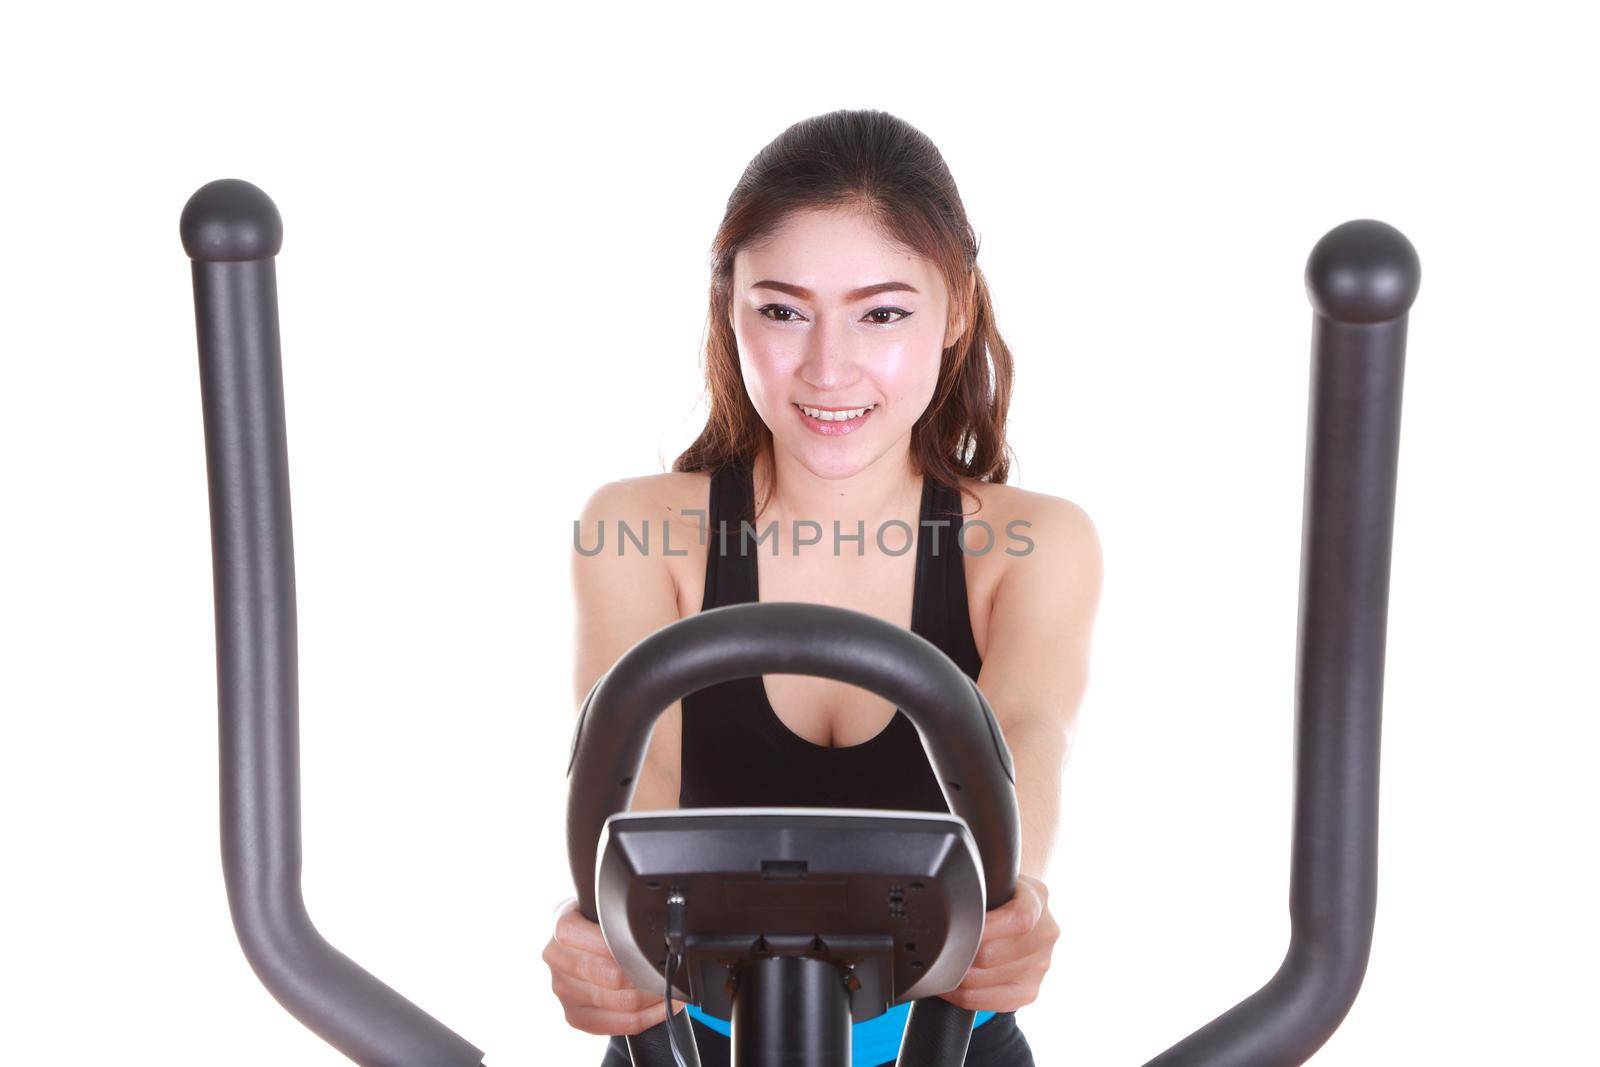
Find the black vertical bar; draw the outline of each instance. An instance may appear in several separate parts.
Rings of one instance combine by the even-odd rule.
[[[274,258],[281,244],[282,227],[276,208],[262,191],[246,182],[220,179],[199,189],[185,207],[179,229],[193,269],[212,532],[218,680],[222,851],[230,911],[243,951],[259,979],[289,1012],[340,1052],[366,1067],[474,1067],[483,1055],[330,945],[315,929],[306,911],[301,889],[296,612],[291,518]]]
[[[1154,1059],[1146,1067],[1287,1067],[1307,1061],[1343,1021],[1359,990],[1367,964],[1375,922],[1380,738],[1387,612],[1407,317],[1420,285],[1420,264],[1414,248],[1399,231],[1376,220],[1356,220],[1332,229],[1314,248],[1307,266],[1307,289],[1315,310],[1303,528],[1297,675],[1295,804],[1290,895],[1291,941],[1281,968],[1259,991]]]
[[[747,961],[735,971],[730,1043],[732,1067],[846,1067],[851,1061],[852,1023],[850,997],[842,972],[831,962],[798,955]]]

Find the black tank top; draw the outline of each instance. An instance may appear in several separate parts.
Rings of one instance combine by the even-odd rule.
[[[680,807],[804,806],[949,811],[912,722],[898,709],[886,729],[862,744],[840,748],[818,745],[798,736],[783,723],[768,700],[761,677],[731,680],[693,692],[683,699]],[[924,477],[917,535],[912,630],[935,645],[976,681],[981,664],[970,627],[963,557],[957,537],[962,521],[959,492]],[[748,461],[719,468],[712,476],[707,520],[708,554],[702,610],[758,600],[756,552],[772,550],[770,541],[759,544],[741,537],[741,520],[753,523],[753,473]]]

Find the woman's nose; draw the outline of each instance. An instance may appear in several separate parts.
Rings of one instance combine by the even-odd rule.
[[[844,330],[838,326],[820,325],[808,335],[804,357],[799,370],[800,378],[810,386],[819,390],[840,388],[852,384],[856,375],[856,358],[848,338],[842,335]]]

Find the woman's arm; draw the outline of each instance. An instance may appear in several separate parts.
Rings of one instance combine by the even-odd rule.
[[[575,706],[579,707],[597,680],[635,643],[679,618],[677,589],[656,537],[667,511],[652,501],[650,493],[635,480],[603,484],[586,502],[579,521],[580,544],[597,545],[603,521],[605,538],[603,550],[591,556],[572,550],[571,567],[575,617]],[[681,741],[681,704],[676,702],[657,719],[635,790],[631,810],[669,809],[678,807]],[[633,531],[651,530],[650,553],[643,553],[631,541],[622,555],[617,553],[619,521],[626,521]]]
[[[993,594],[985,656],[978,680],[1013,756],[1021,829],[1021,875],[1012,901],[987,913],[978,955],[959,987],[944,998],[969,1010],[1013,1011],[1036,999],[1060,930],[1048,908],[1048,890],[1043,881],[1059,819],[1061,772],[1071,748],[1079,705],[1087,686],[1091,634],[1102,583],[1102,558],[1096,529],[1082,509],[1063,499],[1030,494],[1026,533],[1033,545],[1027,554],[1010,558]]]
[[[676,586],[658,550],[646,555],[630,543],[625,554],[617,555],[617,522],[625,519],[633,529],[660,529],[648,492],[635,481],[606,483],[592,495],[581,512],[578,543],[596,545],[602,519],[607,533],[603,550],[589,557],[573,549],[571,567],[575,609],[575,702],[579,707],[596,681],[632,644],[679,618]],[[566,901],[542,956],[551,971],[552,986],[570,1026],[597,1035],[637,1034],[666,1018],[662,989],[638,990],[627,981],[604,941],[599,925],[578,914],[575,900]],[[681,721],[680,707],[675,703],[656,723],[631,804],[632,811],[677,807]]]
[[[993,594],[985,656],[978,680],[1013,755],[1022,825],[1021,873],[1042,879],[1052,850],[1059,817],[1062,768],[1070,751],[1079,707],[1087,686],[1092,628],[1100,596],[1103,565],[1097,533],[1085,511],[1067,500],[1031,494],[1025,531],[1033,546],[1026,554],[1010,558]]]

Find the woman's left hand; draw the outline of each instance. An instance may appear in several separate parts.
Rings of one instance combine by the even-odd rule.
[[[1010,1012],[1035,1001],[1061,931],[1048,909],[1048,890],[1042,881],[1027,875],[1020,875],[1011,901],[986,913],[978,953],[958,988],[942,995],[943,999],[968,1010]]]

